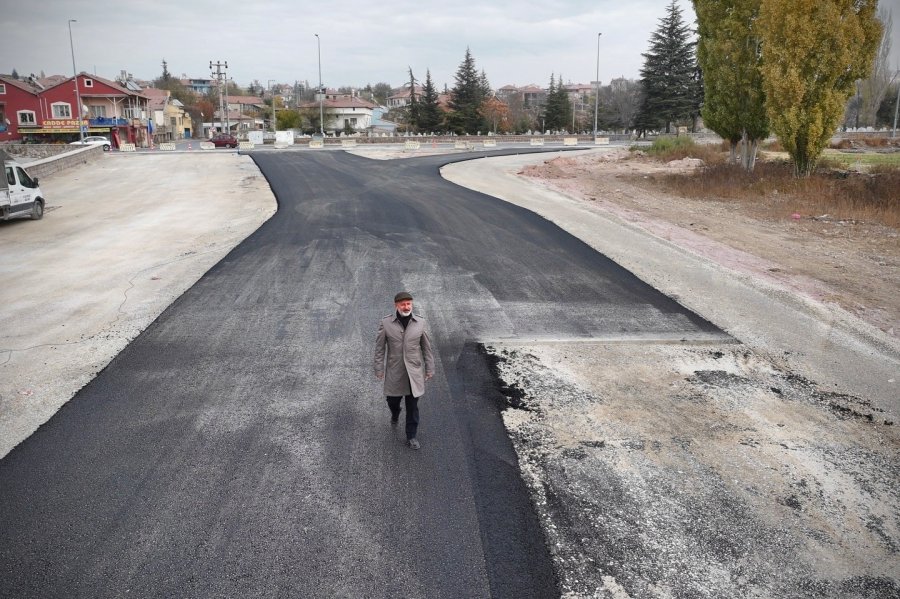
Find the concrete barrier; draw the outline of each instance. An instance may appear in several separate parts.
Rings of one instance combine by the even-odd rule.
[[[468,143],[464,141],[455,141],[454,144],[454,149],[468,149]]]
[[[577,137],[567,137],[563,139],[563,145],[566,146],[576,146],[578,145],[578,141]]]
[[[288,148],[289,144],[283,141],[276,141],[272,146],[276,149],[283,149]]]
[[[594,140],[595,145],[609,145],[610,141],[608,137],[595,137]]]
[[[324,140],[311,140],[309,143],[309,148],[314,149],[320,149],[324,148]]]
[[[161,151],[175,151],[176,149],[176,144],[169,142],[159,143],[158,149]]]
[[[212,142],[204,141],[200,143],[200,149],[203,150],[210,150],[215,149],[215,145]]]
[[[240,142],[239,143],[239,149],[242,150],[252,150],[255,148],[255,144],[253,142],[247,141],[242,141]]]
[[[420,149],[420,142],[418,141],[407,140],[404,145],[405,149],[408,150],[416,150]]]
[[[134,152],[136,151],[136,147],[134,143],[121,143],[118,149],[122,152]]]
[[[543,146],[544,144],[544,138],[531,138],[530,143],[531,146]]]
[[[341,146],[344,148],[353,148],[357,147],[357,140],[355,139],[342,139],[341,142]]]
[[[490,147],[492,148],[497,147],[497,141],[495,140],[484,140],[483,145],[483,147],[487,148]]]

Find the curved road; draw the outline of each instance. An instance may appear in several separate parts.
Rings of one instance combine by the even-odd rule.
[[[253,155],[279,199],[279,212],[193,286],[53,418],[0,462],[0,597],[120,597],[124,596],[233,597],[558,597],[551,561],[498,412],[502,399],[475,340],[532,337],[664,336],[716,335],[715,329],[549,222],[516,206],[452,185],[439,177],[438,167],[459,157],[436,156],[399,161],[374,161],[340,152],[259,152]],[[397,290],[410,290],[430,326],[436,347],[437,373],[421,403],[420,452],[409,451],[388,424],[388,411],[370,369],[375,328]]]

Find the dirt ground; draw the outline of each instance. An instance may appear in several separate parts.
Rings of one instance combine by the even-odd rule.
[[[674,196],[661,189],[660,178],[666,174],[697,168],[680,164],[669,165],[649,158],[632,158],[628,150],[623,148],[611,153],[559,157],[525,168],[522,174],[539,183],[568,195],[599,203],[606,209],[653,232],[732,268],[770,279],[822,302],[833,302],[895,338],[900,334],[900,231],[875,224],[846,222],[815,214],[802,214],[800,219],[771,219],[757,206],[740,202],[697,200]],[[744,252],[746,256],[728,255],[728,247]],[[709,239],[721,243],[724,247],[708,244]]]
[[[898,243],[896,231],[805,217],[778,222],[735,203],[690,200],[666,194],[659,181],[667,173],[694,168],[688,160],[670,166],[645,159],[627,160],[627,149],[608,150],[505,162],[493,170],[474,164],[443,169],[444,176],[531,209],[569,231],[734,336],[736,344],[683,344],[660,341],[485,341],[484,346],[508,403],[504,419],[545,531],[566,598],[895,598],[900,594],[900,433],[895,423],[898,405]]]

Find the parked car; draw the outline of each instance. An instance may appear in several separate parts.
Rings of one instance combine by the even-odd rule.
[[[214,136],[209,140],[213,143],[216,148],[223,147],[237,148],[239,143],[237,139],[233,136],[229,134],[218,134]]]
[[[101,136],[86,136],[83,141],[78,141],[70,142],[70,145],[102,145],[104,151],[109,151],[111,148],[111,143],[107,137]]]
[[[44,202],[43,195],[38,185],[38,179],[30,177],[24,169],[15,161],[0,149],[0,161],[3,165],[4,174],[0,179],[0,220],[8,220],[12,218],[25,216],[37,220],[43,217],[44,209]]]

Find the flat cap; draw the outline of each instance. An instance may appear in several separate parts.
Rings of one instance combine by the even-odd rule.
[[[413,297],[407,292],[403,291],[396,294],[394,298],[395,303],[406,300],[413,300]]]

